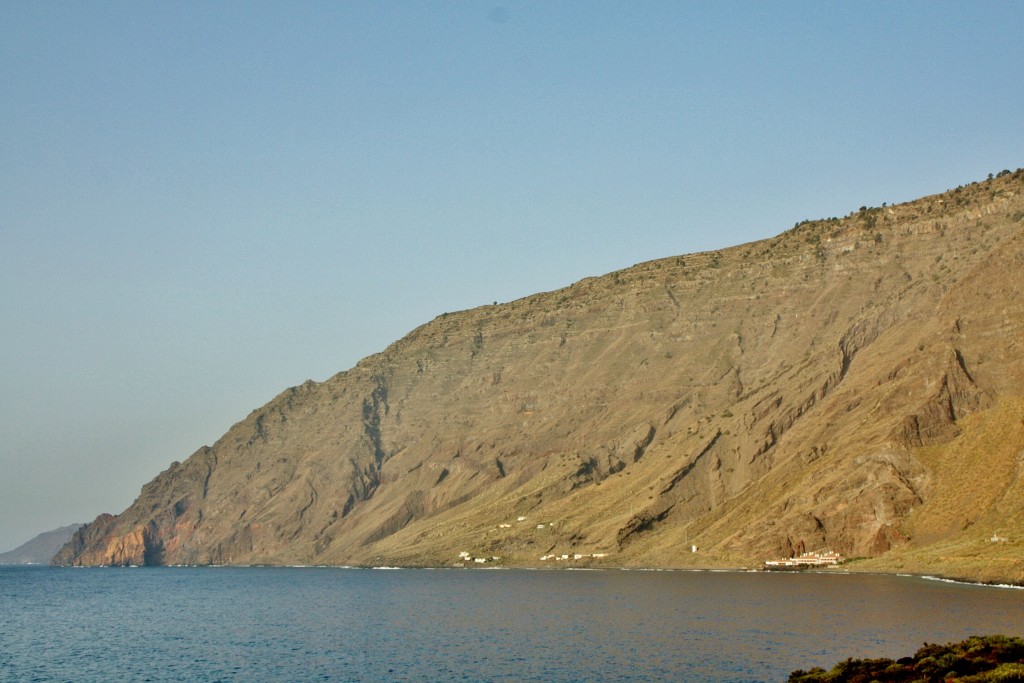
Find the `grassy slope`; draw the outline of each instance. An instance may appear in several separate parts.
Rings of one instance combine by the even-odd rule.
[[[1024,471],[1024,451],[1020,446],[1024,441],[1024,398],[1006,398],[990,409],[965,419],[962,434],[948,443],[917,449],[914,455],[934,473],[935,487],[922,506],[914,510],[906,524],[912,542],[881,557],[852,563],[850,569],[934,574],[977,581],[1010,581],[1024,584]],[[1008,540],[992,541],[993,534]]]

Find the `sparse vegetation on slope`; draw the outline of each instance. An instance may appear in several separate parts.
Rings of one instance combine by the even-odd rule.
[[[217,563],[453,565],[470,556],[487,564],[538,565],[554,554],[570,564],[605,566],[758,566],[765,559],[827,548],[883,566],[891,557],[926,573],[945,573],[944,556],[912,553],[976,538],[976,530],[1004,533],[1009,541],[980,547],[966,572],[989,566],[991,579],[1016,578],[1019,565],[995,560],[1022,540],[1016,526],[997,521],[1018,514],[1022,436],[1017,424],[1024,389],[1024,221],[1024,170],[913,202],[856,212],[846,218],[806,222],[775,238],[710,253],[665,258],[512,302],[441,315],[347,372],[289,389],[233,427],[223,438],[157,477],[124,514],[101,518],[81,531],[55,560],[67,564]]]

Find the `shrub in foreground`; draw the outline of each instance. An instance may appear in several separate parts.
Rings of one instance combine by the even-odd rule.
[[[999,635],[975,636],[961,642],[944,645],[926,644],[911,657],[896,659],[849,659],[837,664],[829,671],[820,668],[794,671],[789,678],[789,683],[885,683],[958,681],[963,683],[1024,682],[1024,639]]]

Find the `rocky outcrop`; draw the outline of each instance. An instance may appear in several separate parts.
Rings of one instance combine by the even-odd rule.
[[[990,397],[977,386],[967,369],[961,351],[954,349],[950,352],[947,368],[937,383],[937,388],[924,402],[918,411],[905,417],[893,437],[906,446],[925,446],[948,441],[958,434],[958,421],[971,414],[991,405]]]
[[[231,428],[220,440],[156,477],[122,515],[101,517],[80,531],[55,560],[58,564],[277,563],[439,565],[479,551],[508,564],[533,564],[554,551],[621,565],[737,564],[827,547],[852,555],[876,556],[915,542],[908,520],[946,485],[926,451],[969,434],[976,420],[1023,393],[1024,171],[907,204],[855,212],[846,218],[803,223],[775,238],[716,252],[663,259],[516,301],[442,315],[336,377],[291,388]],[[985,504],[1014,520],[1020,505],[1004,497]]]

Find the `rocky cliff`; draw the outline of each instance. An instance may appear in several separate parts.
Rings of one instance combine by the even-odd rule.
[[[205,447],[147,484],[134,504],[119,516],[102,516],[78,533],[54,560],[58,564],[367,564],[450,565],[474,558],[507,565],[537,565],[568,554],[566,563],[624,565],[749,564],[806,550],[832,548],[849,556],[888,557],[962,541],[994,576],[1024,577],[1020,561],[1024,523],[1021,471],[1024,461],[1024,170],[902,205],[862,209],[844,218],[805,222],[777,237],[724,250],[662,259],[512,302],[442,315],[347,372],[289,389],[233,427],[213,447]]]

